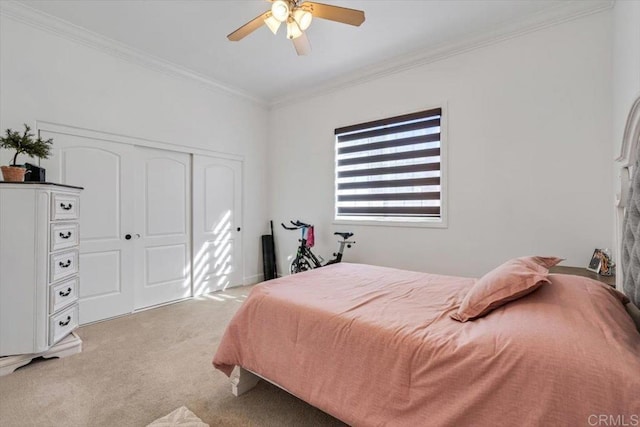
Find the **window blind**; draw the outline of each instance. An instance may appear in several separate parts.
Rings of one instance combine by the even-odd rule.
[[[366,219],[415,220],[441,218],[441,108],[429,110],[335,129],[336,141],[336,219]]]

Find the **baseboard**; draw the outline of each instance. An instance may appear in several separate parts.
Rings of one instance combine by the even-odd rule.
[[[244,276],[242,286],[253,285],[262,282],[264,278],[264,274],[259,274],[251,276],[245,277]]]

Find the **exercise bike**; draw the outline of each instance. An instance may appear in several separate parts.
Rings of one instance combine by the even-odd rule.
[[[339,241],[339,248],[337,252],[333,254],[334,258],[323,264],[323,258],[314,254],[311,249],[312,244],[308,243],[309,232],[313,233],[313,225],[304,223],[298,220],[294,221],[290,221],[293,227],[289,227],[282,223],[282,227],[287,230],[301,230],[301,237],[299,240],[300,244],[297,249],[296,257],[291,261],[289,271],[293,274],[341,262],[345,246],[349,248],[357,242],[347,240],[355,234],[348,232],[336,232],[333,234],[339,236],[343,239]]]

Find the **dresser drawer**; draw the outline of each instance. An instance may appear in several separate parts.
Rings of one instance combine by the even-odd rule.
[[[54,285],[49,288],[50,292],[49,301],[50,305],[50,309],[49,313],[52,314],[78,300],[78,290],[79,278],[75,277],[69,280],[66,280],[61,283]]]
[[[52,315],[49,322],[49,345],[53,345],[58,341],[66,336],[78,326],[78,305],[74,303],[74,305],[64,310],[58,314]]]
[[[78,273],[78,267],[79,255],[78,250],[72,250],[50,255],[50,282],[52,283],[64,278],[72,275]]]
[[[79,223],[59,223],[57,224],[51,224],[50,249],[52,252],[70,247],[77,246],[79,242]]]
[[[79,196],[70,194],[58,193],[52,193],[52,201],[51,220],[62,220],[77,219],[79,215]]]

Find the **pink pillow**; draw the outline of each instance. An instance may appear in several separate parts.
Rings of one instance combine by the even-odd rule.
[[[510,301],[517,299],[530,293],[549,280],[547,279],[548,269],[563,260],[561,258],[532,256],[512,259],[508,261],[486,274],[473,285],[463,300],[457,312],[451,314],[450,317],[461,322],[465,322],[483,316]]]

